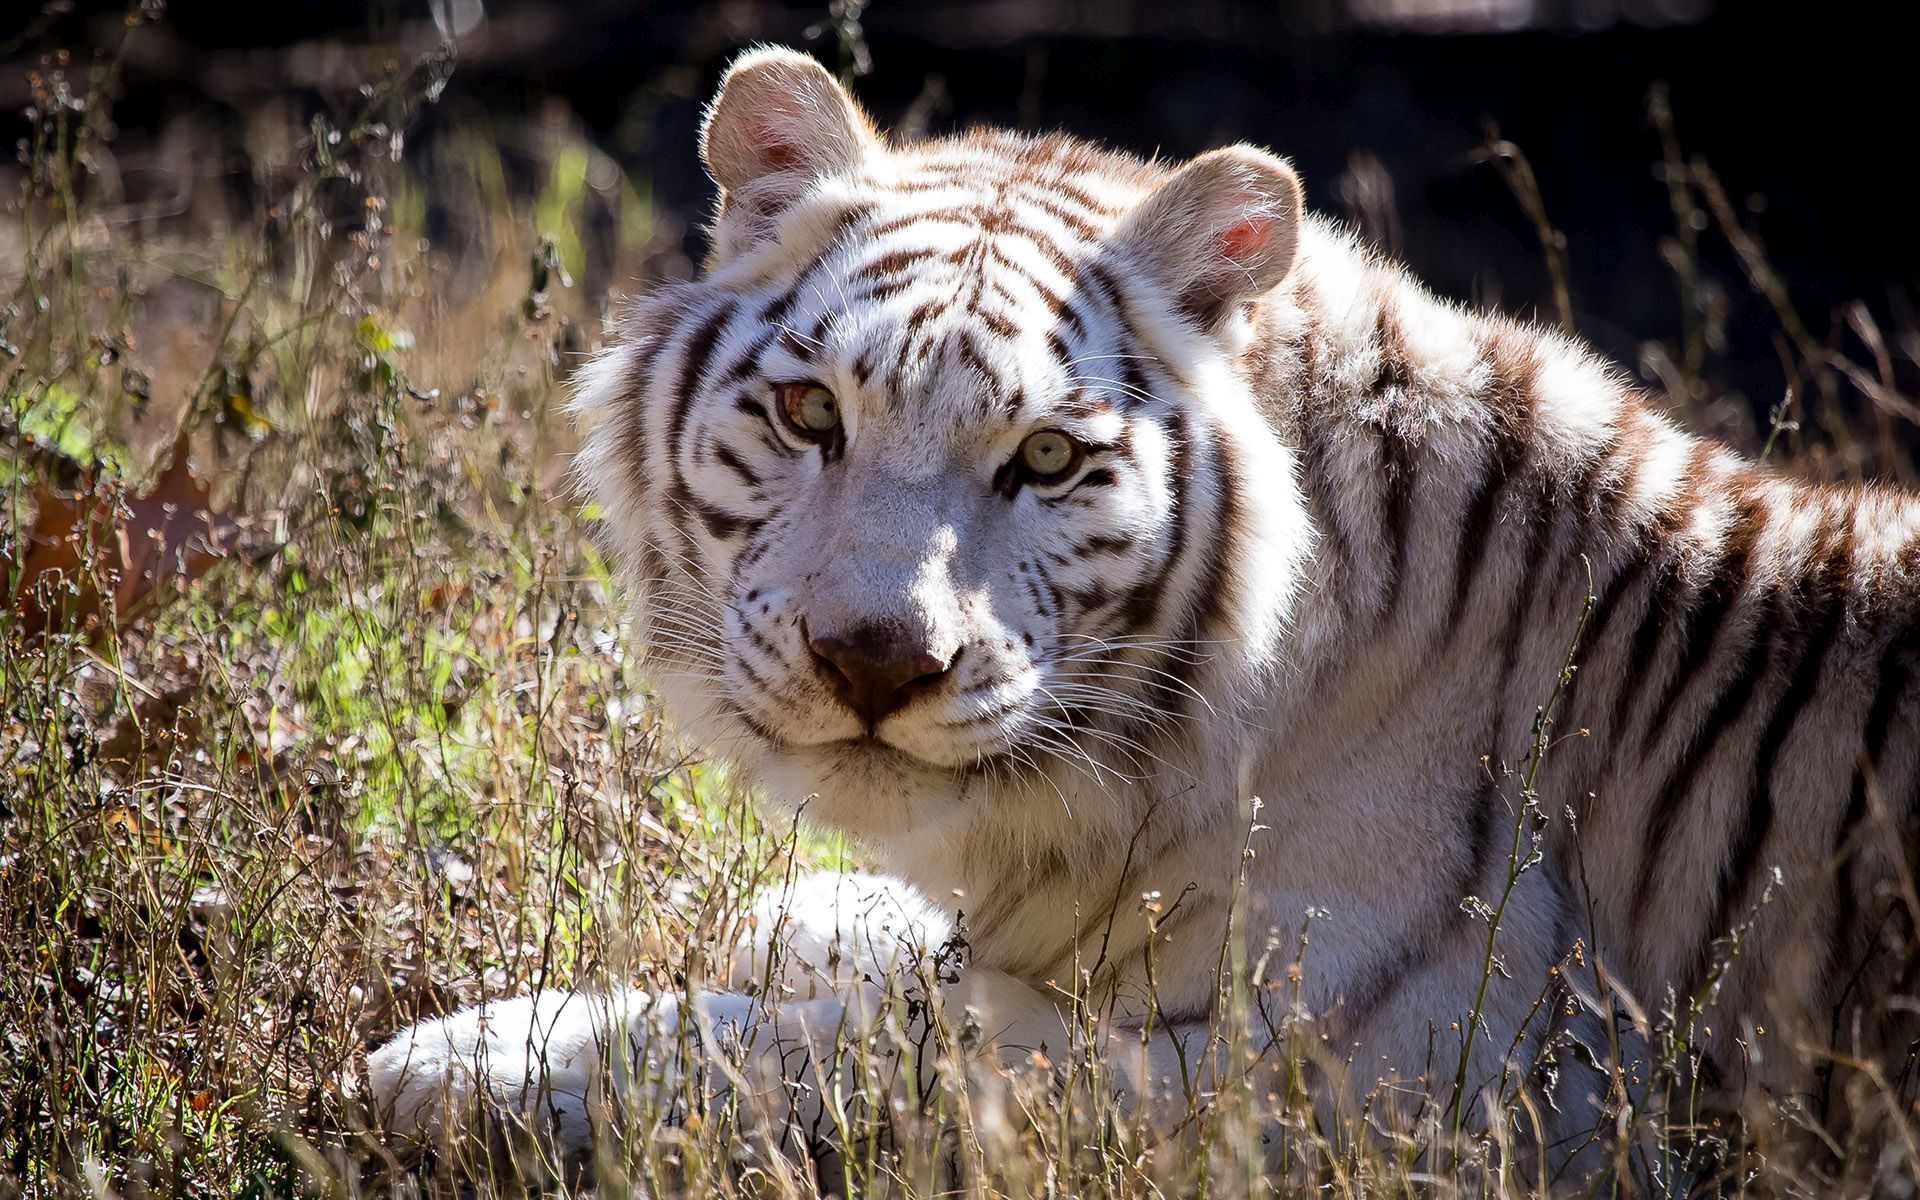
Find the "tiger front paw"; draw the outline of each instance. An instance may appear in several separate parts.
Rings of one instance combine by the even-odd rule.
[[[604,1082],[616,1051],[631,1061],[650,1022],[626,1019],[629,1012],[647,1013],[649,1006],[637,993],[613,997],[563,992],[545,992],[484,1004],[408,1028],[368,1056],[368,1073],[378,1110],[394,1132],[432,1138],[479,1127],[488,1118],[501,1116],[548,1135],[563,1152],[584,1150],[608,1114]]]

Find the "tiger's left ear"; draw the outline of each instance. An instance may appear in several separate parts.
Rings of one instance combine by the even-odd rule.
[[[1244,143],[1208,152],[1179,170],[1124,219],[1118,233],[1188,316],[1209,329],[1235,304],[1262,294],[1282,281],[1295,261],[1302,208],[1302,190],[1298,177],[1285,161]]]
[[[741,55],[729,68],[708,111],[701,137],[701,155],[727,199],[748,191],[760,212],[776,211],[818,178],[856,168],[879,140],[871,124],[848,93],[814,58],[782,48],[759,48]]]

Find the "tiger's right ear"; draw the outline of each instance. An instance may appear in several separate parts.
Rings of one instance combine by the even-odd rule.
[[[813,58],[784,48],[760,48],[742,54],[729,68],[707,114],[701,137],[701,153],[710,173],[723,189],[723,202],[744,193],[752,197],[752,206],[762,214],[777,212],[817,179],[856,168],[879,140],[874,128],[845,89]]]
[[[1203,327],[1212,327],[1232,305],[1258,296],[1280,283],[1291,269],[1297,249],[1303,197],[1299,178],[1286,162],[1262,150],[1243,144],[1206,152],[1176,172],[1123,220],[1118,237],[1135,250],[1182,311]]]

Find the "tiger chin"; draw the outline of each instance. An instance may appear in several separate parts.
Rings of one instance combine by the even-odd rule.
[[[1910,988],[1912,830],[1920,803],[1920,499],[1890,490],[1802,485],[1684,431],[1573,338],[1442,302],[1334,225],[1304,212],[1296,173],[1277,156],[1240,144],[1179,164],[1146,162],[1071,138],[992,132],[890,143],[814,60],[781,49],[737,59],[708,112],[700,150],[721,193],[704,270],[636,301],[578,387],[587,436],[578,465],[636,597],[635,636],[680,727],[755,780],[766,803],[846,832],[882,874],[814,878],[766,899],[734,972],[680,997],[543,993],[416,1026],[369,1057],[373,1091],[396,1129],[435,1129],[476,1098],[543,1111],[562,1144],[583,1147],[622,1091],[699,1074],[769,1140],[816,1121],[844,1063],[819,1031],[864,1029],[882,985],[962,933],[967,954],[932,990],[981,1031],[980,1061],[1028,1064],[1071,1047],[1107,1057],[1122,1105],[1147,1122],[1310,1054],[1324,1114],[1408,1128],[1454,1087],[1471,1124],[1531,1111],[1521,1135],[1562,1166],[1603,1136],[1614,1081],[1647,1079],[1640,1038],[1692,1000],[1704,1082],[1843,1110],[1856,1094],[1831,1062],[1903,1055],[1914,1034],[1886,997]],[[1264,1045],[1250,1062],[1218,1051],[1223,964],[1247,962],[1259,997],[1293,961],[1260,945],[1303,946],[1287,987],[1300,1046]]]

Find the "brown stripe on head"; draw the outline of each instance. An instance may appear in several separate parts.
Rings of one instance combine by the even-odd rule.
[[[1019,333],[1018,327],[1012,319],[996,309],[977,309],[976,314],[984,327],[996,336],[1009,341],[1016,339]]]
[[[902,248],[883,253],[863,263],[849,274],[848,282],[865,283],[884,281],[898,275],[913,275],[921,271],[935,254],[928,250]]]

